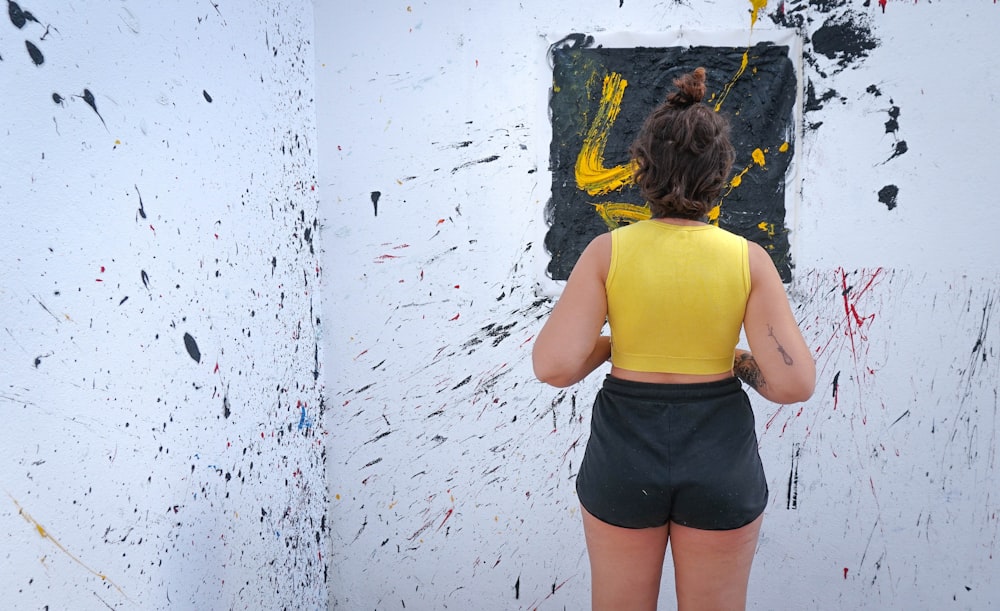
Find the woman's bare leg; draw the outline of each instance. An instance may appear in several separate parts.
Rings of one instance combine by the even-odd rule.
[[[691,610],[706,611],[739,611],[745,609],[748,581],[762,520],[762,516],[745,526],[734,530],[717,531],[696,529],[675,524],[670,524],[670,541],[675,571],[675,579],[679,611]]]
[[[650,611],[656,608],[669,530],[667,526],[655,528],[633,529],[614,526],[601,521],[581,508],[592,577],[592,610],[597,611]]]

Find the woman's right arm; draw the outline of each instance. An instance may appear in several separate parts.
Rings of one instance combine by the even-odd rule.
[[[749,242],[751,289],[744,317],[744,329],[751,352],[737,351],[734,366],[734,373],[753,387],[765,398],[776,403],[786,404],[805,401],[812,395],[815,387],[815,363],[793,315],[780,276],[766,251],[755,243]]]

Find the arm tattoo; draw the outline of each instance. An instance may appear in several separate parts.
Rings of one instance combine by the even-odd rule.
[[[752,354],[748,353],[742,353],[736,359],[734,363],[734,372],[736,376],[758,391],[767,387],[767,384]]]
[[[772,325],[768,325],[769,332],[769,336],[776,342],[777,349],[782,356],[784,363],[788,366],[793,366],[793,359],[786,351],[774,334]]]

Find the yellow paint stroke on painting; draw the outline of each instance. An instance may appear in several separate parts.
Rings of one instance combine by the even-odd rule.
[[[779,147],[779,151],[783,153],[787,152],[788,151],[790,146],[788,142],[786,141]]]
[[[602,195],[633,183],[634,162],[609,168],[604,167],[604,153],[609,133],[621,109],[621,102],[628,83],[620,74],[612,72],[605,76],[598,111],[585,136],[575,167],[575,175],[578,187],[591,195]]]
[[[765,221],[763,221],[758,224],[758,228],[767,233],[768,238],[773,238],[775,235],[775,226],[773,223],[769,223]]]
[[[18,509],[19,515],[35,528],[35,529],[41,537],[47,539],[72,560],[89,572],[97,577],[113,586],[122,596],[131,601],[121,588],[105,575],[94,570],[85,564],[78,558],[68,550],[57,540],[38,522],[28,514],[18,502],[18,501],[8,494],[9,497]]]
[[[740,67],[735,74],[725,86],[716,103],[713,109],[718,113],[720,110],[722,105],[732,88],[745,71],[748,65],[749,59],[748,55],[749,51],[749,47],[743,53]]]
[[[752,153],[752,159],[754,163],[761,167],[765,167],[765,157],[764,152],[760,148],[756,148]]]
[[[598,213],[604,221],[608,228],[612,230],[622,225],[651,218],[651,211],[648,206],[625,203],[610,202],[606,203],[593,204]]]

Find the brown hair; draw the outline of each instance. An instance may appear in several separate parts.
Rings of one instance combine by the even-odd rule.
[[[727,119],[702,102],[706,91],[704,68],[700,67],[673,80],[677,89],[649,115],[630,150],[635,163],[634,177],[643,198],[648,202],[654,218],[669,217],[701,220],[714,205],[729,175],[735,158],[735,152],[729,138],[729,125]]]

